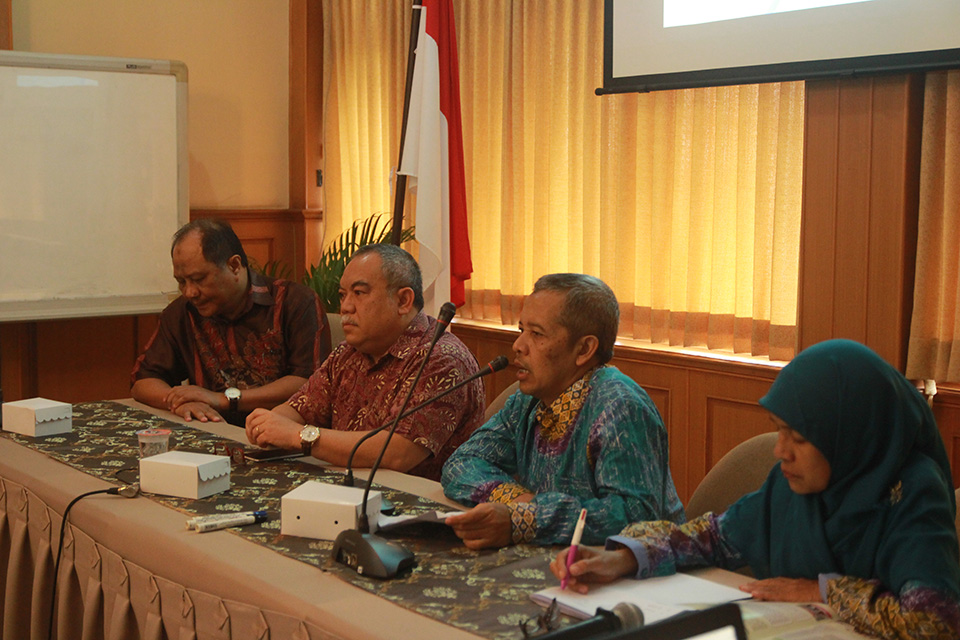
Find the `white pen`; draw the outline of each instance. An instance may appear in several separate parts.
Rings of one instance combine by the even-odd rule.
[[[195,522],[194,527],[197,532],[204,532],[245,525],[263,522],[268,519],[266,510],[233,514],[232,517],[207,521]]]
[[[189,531],[195,529],[196,525],[200,523],[209,523],[234,519],[238,515],[248,515],[255,512],[250,512],[211,514],[189,518],[186,522],[186,527]]]

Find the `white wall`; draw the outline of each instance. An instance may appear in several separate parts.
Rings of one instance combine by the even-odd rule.
[[[288,110],[289,0],[50,0],[12,0],[13,48],[20,51],[181,60],[189,70],[190,207],[200,208],[285,208],[289,207]]]

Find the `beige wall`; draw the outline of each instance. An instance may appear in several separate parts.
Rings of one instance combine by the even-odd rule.
[[[289,205],[288,109],[289,99],[289,0],[26,0],[13,0],[13,49],[18,51],[181,60],[188,66],[189,88],[190,207],[195,208],[255,208],[286,209]]]

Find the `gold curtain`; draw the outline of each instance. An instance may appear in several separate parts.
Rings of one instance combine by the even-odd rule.
[[[926,77],[922,140],[918,245],[913,308],[906,373],[909,378],[935,380],[939,382],[960,382],[960,259],[960,71],[928,73]]]
[[[354,221],[379,213],[392,211],[392,170],[397,162],[402,118],[411,4],[410,0],[322,0],[323,24],[323,152],[325,241],[329,241]]]
[[[796,337],[804,91],[801,82],[597,97],[593,90],[602,84],[602,3],[571,0],[455,0],[471,245],[475,272],[467,287],[467,302],[459,317],[515,324],[523,296],[541,274],[562,271],[588,272],[610,283],[622,305],[621,337],[685,347],[697,347],[789,359],[794,354]],[[325,131],[340,147],[327,146],[327,166],[366,157],[361,134],[352,133],[358,148],[345,149],[344,119],[333,117],[375,103],[371,97],[352,105],[340,100],[331,112],[329,95],[325,103]],[[381,191],[381,184],[362,181],[327,183],[327,210],[340,206],[330,219],[347,219],[348,202],[363,198],[346,190]],[[407,34],[408,2],[392,2],[393,30]],[[346,25],[347,3],[327,3],[340,14],[336,28],[369,29],[369,24]],[[393,130],[368,131],[368,137],[381,154],[381,136],[395,140],[400,120]],[[370,94],[376,93],[374,78],[355,80]],[[404,52],[394,62],[396,77],[403,77]],[[373,42],[359,55],[384,56]],[[384,156],[383,169],[395,163],[394,154]],[[359,21],[384,19],[385,12]]]

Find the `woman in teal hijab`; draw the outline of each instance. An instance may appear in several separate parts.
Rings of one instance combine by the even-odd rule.
[[[579,560],[570,566],[568,587],[585,592],[588,584],[633,575],[639,578],[673,573],[678,569],[714,565],[731,570],[748,564],[758,580],[740,587],[758,599],[788,601],[824,601],[860,632],[891,638],[960,638],[960,556],[955,527],[956,506],[948,458],[929,407],[911,383],[867,347],[848,340],[831,340],[806,349],[784,368],[760,404],[770,411],[780,434],[774,453],[780,460],[759,490],[743,497],[720,516],[710,513],[679,526],[663,522],[635,523],[607,541],[606,550],[580,547]],[[564,551],[550,566],[558,578],[567,575]]]

